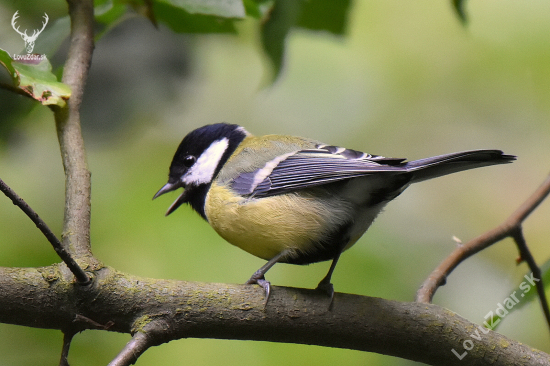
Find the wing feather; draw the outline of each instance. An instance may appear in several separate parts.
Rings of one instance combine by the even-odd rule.
[[[268,162],[261,168],[254,171],[240,174],[230,183],[233,190],[239,194],[246,196],[263,197],[286,193],[295,190],[318,186],[348,179],[379,173],[392,175],[405,173],[412,174],[412,183],[460,171],[483,166],[508,163],[516,159],[513,155],[505,155],[499,150],[475,150],[448,154],[407,162],[403,159],[387,158],[334,146],[317,145],[317,149],[305,149],[281,155]]]
[[[374,156],[354,150],[350,150],[333,146],[321,146],[317,149],[301,150],[287,156],[283,159],[278,158],[274,159],[276,164],[272,161],[268,162],[264,167],[253,172],[243,173],[233,180],[231,186],[238,194],[253,196],[258,198],[280,194],[295,190],[317,186],[371,174],[385,172],[390,173],[405,172],[404,168],[400,166],[405,159],[386,158],[379,156]]]

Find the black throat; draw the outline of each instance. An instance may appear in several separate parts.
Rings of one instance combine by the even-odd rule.
[[[191,187],[186,188],[187,192],[186,191],[187,198],[186,202],[205,220],[208,221],[208,220],[205,214],[205,202],[206,196],[211,185],[212,184],[202,184],[202,185]]]

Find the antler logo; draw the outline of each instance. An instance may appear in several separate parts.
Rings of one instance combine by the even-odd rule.
[[[45,28],[47,24],[49,19],[46,12],[44,16],[45,21],[43,24],[42,29],[38,30],[34,30],[32,35],[30,36],[27,35],[27,29],[23,32],[19,31],[19,27],[16,28],[16,23],[15,25],[16,20],[19,16],[17,10],[12,17],[11,24],[14,30],[21,35],[25,43],[25,47],[28,54],[32,52],[37,38]]]

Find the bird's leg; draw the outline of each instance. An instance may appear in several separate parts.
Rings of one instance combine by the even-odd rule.
[[[264,309],[267,304],[270,294],[271,289],[270,282],[265,279],[265,273],[278,262],[279,259],[285,255],[289,251],[284,250],[271,259],[253,274],[250,278],[245,284],[258,284],[264,289],[265,293],[265,298]]]
[[[340,253],[339,253],[334,257],[329,270],[327,274],[319,283],[316,289],[316,290],[320,290],[326,292],[329,297],[331,298],[331,303],[334,296],[334,290],[333,286],[331,282],[331,278],[336,265],[340,255]]]
[[[322,291],[326,293],[330,297],[330,301],[328,309],[329,311],[331,310],[334,296],[334,288],[331,282],[331,278],[337,263],[342,252],[345,246],[346,245],[342,245],[341,249],[337,253],[333,259],[327,275],[321,280],[316,288],[316,290]]]

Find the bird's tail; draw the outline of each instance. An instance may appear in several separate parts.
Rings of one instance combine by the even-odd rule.
[[[413,161],[407,163],[403,166],[408,171],[414,173],[411,182],[414,183],[449,174],[465,170],[486,166],[509,163],[517,158],[512,155],[505,155],[501,150],[474,150],[442,155]]]

